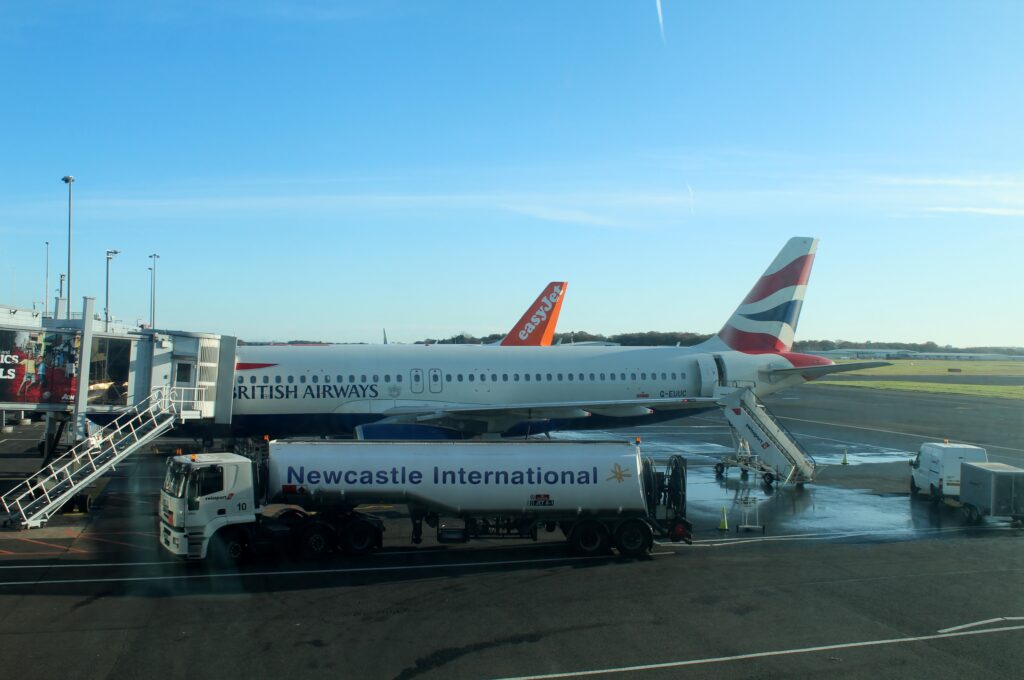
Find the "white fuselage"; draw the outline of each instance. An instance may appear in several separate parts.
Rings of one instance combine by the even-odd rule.
[[[513,424],[536,417],[565,420],[564,405],[610,401],[711,397],[716,385],[752,386],[759,397],[795,383],[790,379],[770,384],[757,376],[764,367],[787,368],[793,366],[783,355],[743,353],[727,350],[711,353],[694,348],[598,346],[514,347],[494,348],[460,345],[332,345],[324,346],[244,346],[238,348],[233,401],[234,421],[253,425],[258,421],[271,433],[291,431],[315,434],[307,418],[330,415],[336,431],[381,419],[396,409],[415,407],[442,409],[451,407],[488,406],[511,412],[507,418],[496,417],[492,431],[505,431]],[[545,414],[541,408],[534,414],[513,413],[517,405],[552,404],[564,409]]]

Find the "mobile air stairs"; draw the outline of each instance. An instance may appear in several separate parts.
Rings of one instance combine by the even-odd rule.
[[[28,529],[39,527],[84,489],[131,454],[141,449],[181,422],[200,419],[202,415],[203,388],[157,387],[148,398],[125,410],[101,430],[83,440],[54,461],[0,497],[0,518],[5,526]]]
[[[717,387],[715,397],[739,442],[736,455],[725,458],[715,466],[716,475],[722,475],[729,466],[739,467],[744,477],[751,470],[762,475],[762,479],[768,487],[777,481],[799,485],[814,481],[817,466],[810,454],[799,445],[785,427],[775,419],[748,387],[731,389]]]

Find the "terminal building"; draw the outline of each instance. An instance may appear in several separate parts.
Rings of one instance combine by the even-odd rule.
[[[104,321],[93,312],[94,299],[85,297],[81,314],[71,313],[61,299],[52,317],[36,311],[0,305],[0,409],[5,429],[8,421],[39,415],[46,419],[45,435],[40,445],[43,461],[43,470],[0,498],[0,516],[23,526],[38,526],[114,465],[187,420],[199,434],[231,422],[236,337],[212,334],[134,327]]]

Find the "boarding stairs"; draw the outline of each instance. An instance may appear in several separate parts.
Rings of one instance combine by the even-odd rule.
[[[147,399],[124,411],[102,429],[78,443],[58,458],[16,486],[0,498],[0,518],[5,526],[27,528],[41,527],[70,500],[132,453],[141,449],[181,422],[201,418],[199,403],[203,400],[202,388],[156,388]]]
[[[747,443],[751,452],[756,452],[749,458],[756,461],[756,468],[763,472],[767,483],[777,479],[785,483],[800,484],[814,480],[816,469],[815,461],[780,422],[774,418],[749,387],[728,390],[722,390],[715,395],[729,424],[741,439]]]

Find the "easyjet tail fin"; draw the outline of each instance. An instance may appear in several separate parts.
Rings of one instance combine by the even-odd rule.
[[[719,341],[733,350],[756,353],[769,352],[787,352],[791,350],[798,321],[818,242],[817,238],[795,237],[789,240],[719,332],[710,342]]]
[[[564,295],[567,288],[567,282],[550,282],[522,317],[499,344],[503,346],[550,346],[552,342]]]

